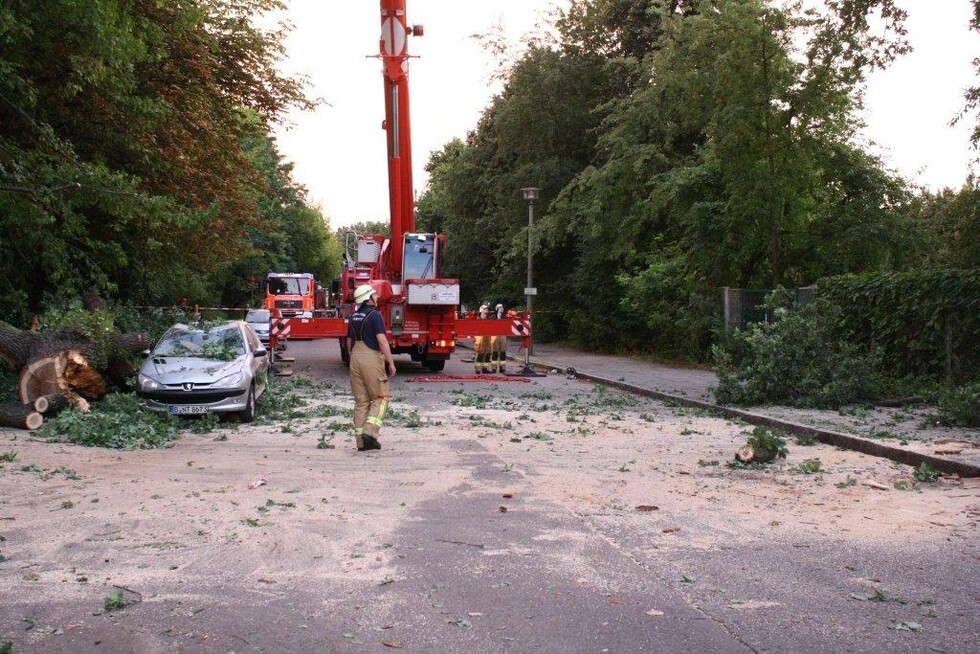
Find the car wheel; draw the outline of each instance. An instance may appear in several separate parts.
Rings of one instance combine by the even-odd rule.
[[[249,388],[246,404],[246,407],[240,414],[241,421],[245,423],[249,423],[253,422],[256,416],[256,398],[254,382]]]
[[[342,361],[345,365],[349,367],[350,363],[350,353],[343,343],[341,343],[340,348],[341,355]]]
[[[439,372],[444,370],[446,362],[445,360],[439,360],[431,361],[425,360],[424,364],[430,371],[435,372]]]

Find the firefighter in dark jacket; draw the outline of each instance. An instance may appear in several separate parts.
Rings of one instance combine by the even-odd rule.
[[[380,449],[379,434],[390,401],[389,378],[395,376],[396,370],[389,344],[386,338],[386,328],[380,312],[377,308],[374,289],[368,284],[356,287],[354,294],[354,302],[358,307],[348,320],[347,348],[350,355],[350,379],[352,392],[355,400],[354,415],[354,435],[358,451]]]

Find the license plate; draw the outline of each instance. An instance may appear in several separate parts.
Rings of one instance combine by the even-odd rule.
[[[168,405],[168,413],[176,415],[195,415],[206,414],[208,410],[207,406],[187,405]]]

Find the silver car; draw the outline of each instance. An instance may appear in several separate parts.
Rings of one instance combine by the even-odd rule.
[[[252,326],[261,342],[268,346],[270,335],[270,328],[271,312],[267,309],[251,309],[246,313],[245,321]]]
[[[177,415],[195,415],[209,413],[238,413],[246,423],[255,419],[256,399],[266,390],[269,370],[267,350],[249,324],[243,321],[228,321],[223,323],[194,326],[176,324],[167,331],[147,357],[138,373],[137,394],[145,400],[148,408]]]

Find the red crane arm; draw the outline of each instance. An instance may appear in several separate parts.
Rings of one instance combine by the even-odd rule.
[[[421,27],[410,27],[407,22],[406,11],[406,0],[380,0],[381,16],[380,58],[383,62],[383,69],[386,115],[384,128],[387,132],[390,220],[390,273],[400,281],[403,265],[403,235],[414,231],[414,190],[412,180],[411,141],[409,107],[408,66],[408,35],[422,36]]]

